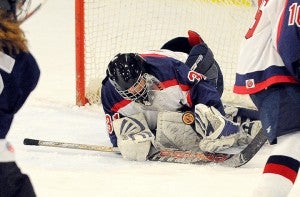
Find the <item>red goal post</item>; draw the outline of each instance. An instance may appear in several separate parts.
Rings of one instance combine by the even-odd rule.
[[[106,67],[111,58],[118,53],[123,52],[138,52],[153,49],[158,49],[167,41],[175,37],[182,36],[187,36],[187,31],[190,29],[198,32],[213,51],[216,59],[219,63],[224,76],[225,87],[224,94],[222,98],[225,102],[230,102],[237,103],[241,105],[246,102],[249,107],[249,98],[233,95],[232,90],[235,74],[235,68],[239,51],[239,47],[241,40],[251,25],[257,8],[257,4],[251,0],[128,0],[124,1],[120,0],[76,0],[75,8],[76,42],[76,104],[82,106],[88,103],[100,103],[100,98],[99,93],[101,86],[101,82],[105,76]]]
[[[75,29],[76,59],[76,103],[78,106],[82,106],[86,104],[88,101],[85,96],[85,70],[85,51],[84,53],[85,44],[84,39],[85,35],[84,31],[85,33],[84,26],[85,28],[84,21],[84,0],[76,0],[75,7]]]

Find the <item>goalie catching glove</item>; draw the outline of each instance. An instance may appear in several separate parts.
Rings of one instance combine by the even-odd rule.
[[[204,138],[200,141],[199,146],[202,151],[207,152],[218,152],[229,148],[235,146],[240,146],[248,144],[251,140],[251,137],[246,133],[235,123],[228,120],[220,114],[218,110],[213,107],[209,107],[205,105],[201,104],[197,104],[195,107],[195,116],[196,120],[195,123],[196,131]]]
[[[154,136],[148,127],[148,125],[142,113],[138,113],[129,117],[126,117],[119,119],[113,121],[114,130],[117,137],[117,141],[119,149],[123,157],[124,158],[130,160],[143,161],[147,160],[147,156],[150,150],[151,145],[154,139]]]

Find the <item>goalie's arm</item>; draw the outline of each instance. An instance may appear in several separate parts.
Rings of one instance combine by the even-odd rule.
[[[132,107],[132,101],[124,99],[115,89],[108,79],[106,77],[102,83],[101,95],[101,99],[103,110],[105,114],[105,118],[107,129],[111,143],[112,143],[113,147],[117,147],[118,145],[118,140],[113,123],[116,120],[130,116],[139,113],[139,111],[134,107]],[[145,127],[148,127],[147,123],[145,123]]]
[[[105,78],[102,83],[101,96],[101,101],[103,109],[105,115],[105,119],[107,131],[111,142],[114,147],[117,147],[117,138],[115,134],[113,124],[113,120],[118,119],[124,117],[119,111],[126,103],[126,101],[117,93],[115,89],[112,85],[107,78]]]
[[[192,106],[196,106],[198,104],[203,104],[209,107],[213,107],[217,109],[222,115],[225,115],[224,108],[218,92],[216,89],[210,82],[206,81],[201,81],[194,86],[193,86],[189,93],[191,98]]]
[[[216,108],[222,115],[226,115],[225,114],[222,102],[220,98],[220,95],[215,86],[210,82],[206,80],[205,81],[205,76],[192,70],[190,70],[188,66],[182,63],[174,63],[174,67],[175,76],[181,87],[189,87],[188,93],[187,96],[187,101],[189,106],[193,111],[195,105],[199,104],[203,104],[210,107],[212,106]]]

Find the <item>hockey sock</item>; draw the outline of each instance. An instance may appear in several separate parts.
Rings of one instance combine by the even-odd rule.
[[[300,164],[300,145],[297,140],[298,140],[300,136],[300,132],[298,132],[281,137],[277,145],[274,145],[274,149],[269,157],[264,169],[263,173],[260,177],[258,184],[254,191],[254,196],[275,197],[283,197],[287,196],[292,188],[297,177]]]

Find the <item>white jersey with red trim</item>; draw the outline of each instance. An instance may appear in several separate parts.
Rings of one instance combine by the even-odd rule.
[[[291,58],[286,55],[300,47],[299,36],[293,36],[299,34],[299,0],[264,0],[261,5],[256,14],[254,23],[247,33],[241,47],[236,76],[236,80],[234,88],[234,92],[240,94],[252,94],[260,91],[275,83],[300,83],[294,76],[292,65],[287,60]],[[293,6],[295,2],[298,6],[298,12],[291,12],[291,6]],[[289,47],[284,49],[285,53],[280,53],[286,45],[294,42],[295,48]],[[296,59],[300,57],[300,52],[298,52],[294,55]],[[290,20],[295,20],[295,24],[291,24]]]
[[[106,117],[106,121],[110,139],[114,147],[117,146],[117,140],[112,125],[112,121],[115,119],[126,116],[130,116],[134,114],[142,112],[145,116],[149,127],[155,134],[157,116],[159,111],[186,111],[188,110],[193,111],[194,106],[199,103],[209,106],[213,106],[219,110],[224,115],[224,111],[220,97],[218,92],[214,85],[204,79],[204,76],[194,71],[190,70],[188,66],[183,63],[184,58],[183,55],[181,61],[177,60],[181,54],[166,50],[160,50],[158,51],[151,51],[146,53],[140,54],[147,63],[146,72],[158,79],[161,88],[155,94],[154,100],[150,106],[148,106],[125,99],[119,94],[111,83],[107,78],[102,82],[101,97],[101,101]]]

